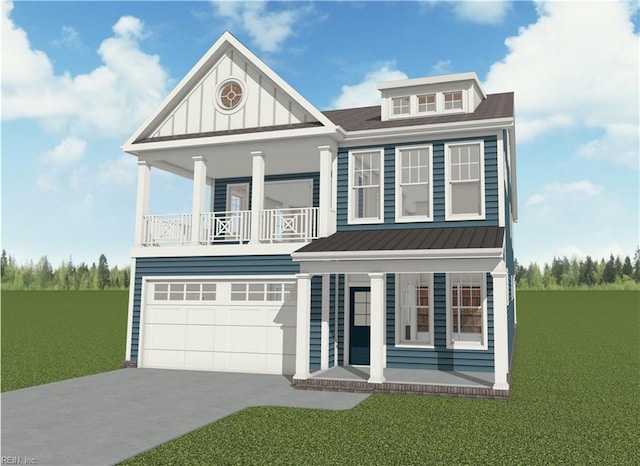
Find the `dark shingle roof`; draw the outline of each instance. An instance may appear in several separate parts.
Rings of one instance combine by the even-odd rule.
[[[514,116],[513,92],[507,93],[491,94],[481,103],[473,113],[469,113],[397,119],[384,121],[381,120],[381,106],[375,106],[337,110],[325,111],[322,113],[329,118],[333,123],[340,126],[347,131],[352,131],[411,126],[444,123],[458,122],[510,117]]]
[[[479,248],[503,248],[504,227],[490,227],[458,227],[380,230],[353,231],[339,232],[328,237],[315,240],[296,251],[297,253],[320,252],[338,252],[414,250],[460,249]]]

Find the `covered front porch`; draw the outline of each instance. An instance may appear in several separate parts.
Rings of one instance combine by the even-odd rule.
[[[507,315],[508,292],[507,273],[502,255],[503,229],[496,227],[476,227],[367,232],[339,232],[327,238],[316,240],[291,255],[302,264],[297,279],[296,369],[292,384],[295,388],[368,392],[439,394],[505,399],[509,394]],[[432,244],[446,244],[449,239],[460,247],[431,249]]]

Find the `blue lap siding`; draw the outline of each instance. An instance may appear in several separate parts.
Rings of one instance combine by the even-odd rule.
[[[338,152],[337,201],[337,231],[387,229],[420,228],[464,227],[477,226],[491,226],[498,225],[498,185],[497,142],[496,136],[487,136],[482,138],[437,140],[438,141],[420,141],[407,144],[369,146],[367,147],[340,148]],[[485,220],[445,222],[445,143],[461,142],[466,140],[484,140],[485,206]],[[433,188],[434,220],[430,222],[395,223],[395,149],[404,145],[420,145],[423,144],[433,144]],[[348,154],[350,150],[375,149],[383,148],[384,156],[384,223],[365,225],[348,225]]]
[[[488,350],[455,350],[446,348],[446,274],[437,272],[434,276],[434,327],[435,343],[434,348],[410,348],[396,346],[395,291],[395,278],[393,274],[387,274],[387,367],[392,368],[419,369],[451,371],[494,371],[493,308],[493,282],[490,274],[486,274],[488,337]]]
[[[290,255],[274,255],[270,256],[232,256],[210,257],[179,257],[157,258],[140,258],[136,259],[133,302],[132,341],[131,348],[131,361],[138,361],[138,350],[140,323],[140,312],[142,288],[142,277],[182,276],[197,275],[203,276],[246,275],[293,275],[299,272],[299,264],[292,261]]]
[[[310,370],[316,370],[320,368],[321,358],[321,330],[322,286],[322,276],[313,276],[311,282],[311,307],[310,330]]]

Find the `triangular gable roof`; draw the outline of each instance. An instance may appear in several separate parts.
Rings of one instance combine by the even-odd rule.
[[[136,144],[173,137],[188,138],[189,134],[199,134],[210,132],[243,130],[241,132],[251,132],[251,127],[256,129],[286,125],[304,127],[312,123],[334,129],[335,125],[330,119],[313,106],[230,33],[226,31],[146,120],[124,144],[123,150],[133,150]],[[242,106],[236,111],[225,112],[215,101],[218,88],[230,78],[235,79],[244,86]]]

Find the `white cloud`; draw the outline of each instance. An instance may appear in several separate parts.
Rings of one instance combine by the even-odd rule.
[[[608,124],[604,126],[605,132],[601,138],[592,140],[579,147],[575,154],[577,157],[589,160],[606,160],[611,162],[616,165],[634,168],[638,168],[639,160],[640,136],[638,126],[633,124]]]
[[[136,168],[136,158],[128,154],[121,154],[118,158],[105,161],[99,167],[99,174],[98,178],[100,182],[107,184],[118,184],[131,186],[135,183],[137,171]],[[160,173],[165,173],[161,171]]]
[[[63,25],[61,29],[61,34],[60,38],[54,40],[53,43],[55,45],[71,47],[77,47],[81,45],[81,41],[77,30],[71,26]]]
[[[64,210],[71,214],[81,216],[85,216],[91,213],[93,206],[93,201],[94,199],[92,194],[87,193],[79,200],[71,203],[65,206]]]
[[[449,58],[445,60],[440,60],[432,66],[430,74],[433,75],[442,75],[451,73],[452,67],[452,62]]]
[[[628,251],[616,242],[610,242],[610,243],[593,248],[589,246],[572,244],[558,247],[556,257],[563,257],[583,259],[588,255],[595,260],[603,259],[607,260],[612,253],[615,258],[619,256],[622,258],[633,253],[633,251]],[[584,251],[586,247],[588,250]]]
[[[240,2],[224,1],[212,1],[218,16],[225,18],[235,25],[240,25],[252,38],[255,45],[264,52],[278,52],[285,41],[295,33],[294,28],[301,18],[309,13],[312,8],[308,3],[301,7],[282,9],[278,11],[267,11],[267,2],[262,1]]]
[[[518,121],[519,142],[527,142],[555,130],[571,126],[575,129],[603,129],[604,136],[579,149],[578,154],[585,157],[598,150],[598,158],[632,166],[637,166],[637,137],[624,128],[638,127],[639,40],[631,20],[632,10],[626,3],[602,2],[539,2],[537,6],[539,17],[537,22],[521,29],[517,36],[508,38],[505,43],[509,51],[505,58],[492,65],[486,79],[485,87],[488,92],[515,91],[515,102]],[[634,147],[635,158],[627,151],[622,155],[616,152],[618,146]]]
[[[585,197],[595,197],[602,193],[603,187],[592,183],[588,181],[580,181],[569,183],[553,183],[545,185],[542,192],[531,195],[526,202],[526,206],[533,206],[543,204],[550,201],[561,202],[566,202],[567,198],[583,199]]]
[[[67,137],[57,146],[43,155],[43,160],[58,165],[70,165],[75,163],[84,157],[86,150],[86,141],[73,137]]]
[[[395,69],[395,62],[390,62],[382,65],[378,70],[367,73],[363,81],[357,84],[351,86],[347,85],[342,86],[340,95],[331,102],[331,108],[348,108],[373,105],[380,105],[380,92],[375,85],[379,82],[408,79],[408,76],[403,72]]]
[[[123,137],[135,129],[136,125],[147,117],[167,92],[169,77],[160,64],[158,56],[144,53],[139,46],[139,40],[145,36],[143,24],[138,18],[123,16],[113,27],[114,36],[103,41],[97,51],[104,64],[86,74],[73,76],[69,73],[55,74],[49,57],[41,51],[32,49],[25,31],[15,25],[10,17],[12,3],[2,2],[2,61],[3,75],[2,86],[3,106],[2,119],[37,119],[46,123],[54,121],[54,126],[61,128],[70,128],[74,134],[94,134],[98,132],[105,136]]]
[[[472,1],[465,1],[455,2],[453,9],[456,15],[461,19],[470,22],[481,24],[499,24],[505,19],[511,5],[505,1],[482,1],[474,0]]]
[[[43,192],[49,192],[53,191],[57,189],[57,183],[55,173],[43,173],[39,175],[36,179],[36,185],[37,189]]]

